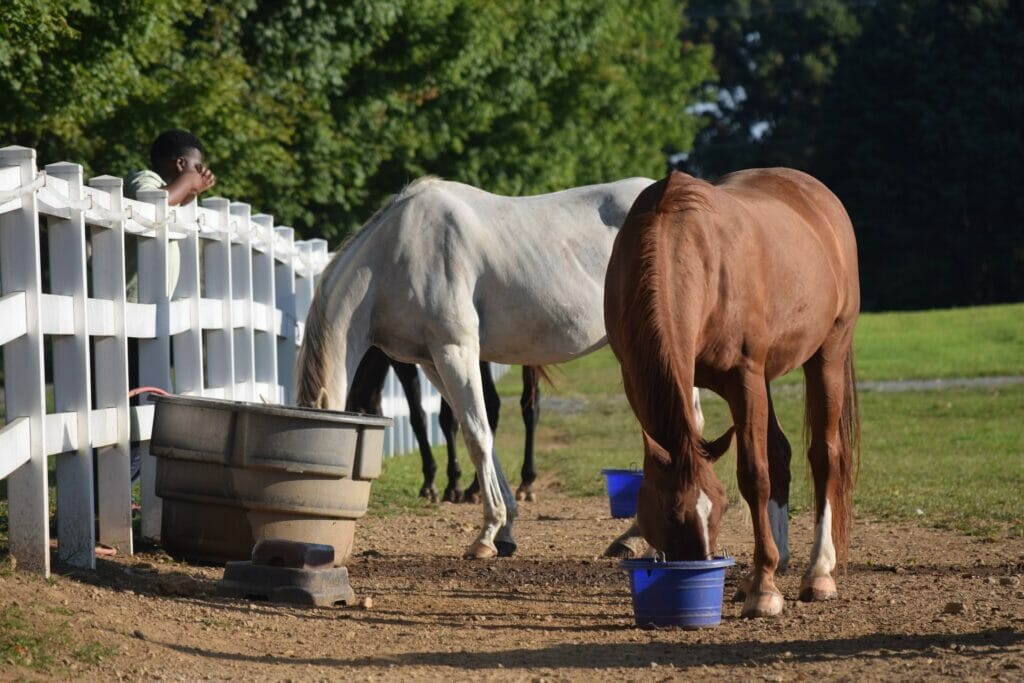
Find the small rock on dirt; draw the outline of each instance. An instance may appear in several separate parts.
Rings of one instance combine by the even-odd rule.
[[[373,608],[374,602],[372,597],[368,596],[362,598],[359,602],[359,606],[365,610],[369,610]]]
[[[946,604],[943,610],[944,615],[945,614],[957,615],[966,613],[967,607],[965,602],[953,601]]]
[[[190,577],[182,574],[170,574],[160,578],[157,583],[157,589],[162,595],[188,597],[195,596],[199,591],[199,583]]]
[[[140,630],[137,629],[133,631],[133,636],[138,639],[143,640],[145,640],[145,634]]]
[[[1000,585],[1005,586],[1015,586],[1020,585],[1021,581],[1020,577],[1016,576],[1003,576],[1005,577],[1000,577],[999,581]]]

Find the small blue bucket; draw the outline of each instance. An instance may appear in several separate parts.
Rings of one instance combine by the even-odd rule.
[[[642,472],[631,469],[602,469],[602,473],[606,478],[606,482],[610,505],[611,517],[616,518],[633,518],[636,514],[637,500],[642,480]]]
[[[688,629],[695,629],[717,626],[721,620],[725,573],[726,568],[734,564],[734,560],[730,557],[701,561],[657,562],[652,559],[621,560],[619,567],[629,573],[633,605],[636,625],[643,628],[663,626],[676,626]]]

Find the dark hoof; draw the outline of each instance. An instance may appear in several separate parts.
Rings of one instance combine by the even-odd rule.
[[[619,559],[634,559],[638,557],[638,555],[635,550],[624,544],[617,542],[613,542],[604,552],[603,556],[605,557]]]
[[[511,557],[515,552],[517,548],[517,543],[506,541],[496,541],[495,545],[497,549],[499,557]]]
[[[419,492],[419,497],[424,498],[428,500],[432,503],[436,503],[438,499],[438,495],[436,489],[431,485],[424,485]]]
[[[457,501],[461,503],[472,504],[478,504],[482,502],[482,499],[478,491],[471,491],[467,490],[464,493],[460,501]]]
[[[447,488],[444,493],[443,498],[443,502],[454,503],[460,503],[463,497],[463,492],[456,488]]]
[[[536,495],[529,486],[520,486],[516,492],[516,501],[535,502],[537,499]]]

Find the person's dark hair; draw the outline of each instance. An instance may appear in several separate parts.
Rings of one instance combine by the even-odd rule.
[[[174,129],[165,131],[158,136],[152,144],[150,151],[150,159],[154,168],[159,168],[164,162],[173,161],[179,156],[183,155],[190,149],[196,149],[205,156],[205,150],[199,138],[187,131]]]

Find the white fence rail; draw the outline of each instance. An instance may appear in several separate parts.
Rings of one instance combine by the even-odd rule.
[[[271,215],[251,213],[250,205],[216,197],[169,209],[163,189],[140,193],[139,202],[122,197],[122,179],[103,175],[83,184],[81,165],[57,162],[39,173],[34,149],[13,146],[0,149],[0,344],[6,421],[0,423],[0,479],[7,478],[9,544],[19,567],[50,574],[48,456],[55,456],[58,557],[65,563],[94,569],[96,542],[132,553],[132,524],[130,454],[133,442],[143,449],[141,487],[141,533],[144,538],[159,539],[161,507],[154,491],[155,460],[147,454],[153,405],[129,406],[129,338],[138,339],[139,386],[152,386],[176,393],[255,401],[292,403],[294,362],[316,279],[329,259],[325,240],[295,241],[292,228],[275,226]],[[390,374],[384,392],[384,414],[396,418],[385,448],[389,455],[415,448],[401,385]],[[441,442],[437,421],[440,399],[435,389],[421,376],[432,441]],[[128,301],[125,253],[133,248],[138,257],[138,301]],[[181,253],[178,282],[168,282],[170,251]],[[47,365],[52,369],[53,411],[47,412]],[[45,222],[47,253],[41,253],[41,220]]]

